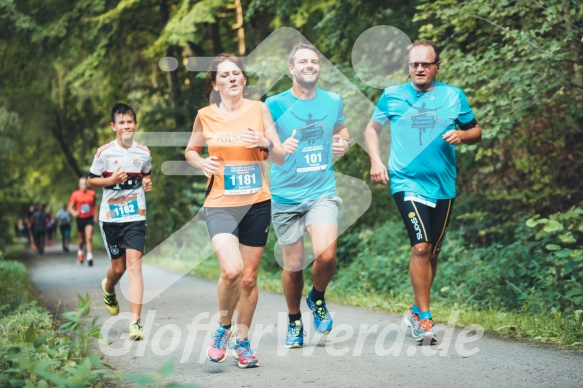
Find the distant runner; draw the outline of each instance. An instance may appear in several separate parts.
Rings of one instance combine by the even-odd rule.
[[[79,190],[74,191],[71,195],[69,202],[68,211],[76,218],[78,235],[78,250],[77,255],[79,263],[83,265],[84,259],[84,250],[86,247],[87,253],[87,261],[89,266],[93,266],[93,247],[92,238],[94,225],[97,220],[97,213],[95,209],[96,205],[96,193],[87,187],[87,178],[79,178]]]

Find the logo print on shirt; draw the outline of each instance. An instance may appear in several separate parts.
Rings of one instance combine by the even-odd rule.
[[[437,113],[438,108],[432,109],[426,107],[426,102],[422,102],[420,107],[414,106],[419,104],[418,102],[414,105],[407,101],[407,104],[413,109],[417,110],[419,112],[417,114],[413,114],[403,117],[407,118],[411,118],[412,122],[411,127],[419,130],[419,145],[422,146],[422,139],[423,135],[427,129],[433,129],[438,120],[442,120]],[[429,96],[432,101],[434,100],[434,96]]]
[[[325,120],[328,115],[326,115],[323,117],[314,119],[311,113],[308,114],[308,118],[303,118],[299,117],[293,112],[290,113],[299,120],[305,122],[306,125],[297,129],[301,134],[301,141],[308,141],[312,144],[316,139],[322,138],[324,133],[324,129],[331,129],[327,127],[323,120]]]

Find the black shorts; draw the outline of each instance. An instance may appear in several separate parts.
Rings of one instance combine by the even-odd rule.
[[[144,253],[145,249],[146,230],[147,228],[146,221],[136,221],[132,222],[114,223],[101,222],[101,229],[103,238],[109,257],[113,260],[124,256],[126,252],[126,249],[133,249]]]
[[[76,221],[77,219],[76,225],[77,223],[77,228],[78,232],[83,233],[85,229],[86,226],[89,225],[94,226],[94,218],[92,215],[91,217],[83,218],[77,218]]]
[[[424,242],[430,242],[432,245],[431,253],[435,254],[439,253],[445,236],[446,229],[448,225],[454,200],[455,199],[437,200],[435,208],[429,206],[412,200],[404,200],[404,192],[398,192],[393,195],[396,203],[406,227],[409,237],[411,246]]]
[[[211,238],[220,233],[226,233],[235,235],[241,244],[253,247],[265,247],[270,226],[271,214],[271,199],[251,205],[235,207],[221,207],[223,208],[204,207],[205,219]]]

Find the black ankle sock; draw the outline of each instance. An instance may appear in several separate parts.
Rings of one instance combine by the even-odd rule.
[[[220,324],[221,327],[228,330],[231,328],[231,324],[226,325]]]
[[[295,314],[288,314],[289,318],[289,322],[294,322],[298,320],[301,320],[301,312],[299,312]]]
[[[311,300],[314,302],[320,300],[324,301],[324,292],[319,291],[313,287],[311,291]]]

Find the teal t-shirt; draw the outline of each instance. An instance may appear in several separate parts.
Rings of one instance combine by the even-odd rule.
[[[286,156],[285,163],[281,166],[272,163],[271,170],[271,181],[270,190],[274,201],[287,204],[300,203],[307,200],[314,200],[323,196],[336,193],[336,185],[332,163],[332,139],[334,128],[344,123],[343,104],[339,95],[318,89],[314,98],[307,100],[295,98],[290,89],[266,100],[266,104],[271,112],[280,140],[283,142],[292,135],[293,130],[297,130],[296,137],[299,141],[299,146],[295,152]]]
[[[464,129],[468,126],[473,127],[476,119],[462,90],[437,81],[433,90],[425,92],[417,91],[410,82],[385,89],[372,116],[373,120],[382,125],[390,121],[391,144],[388,163],[391,188],[391,193],[410,191],[432,199],[448,199],[456,197],[456,155],[455,146],[447,143],[442,138],[443,133],[456,128],[456,124]]]

